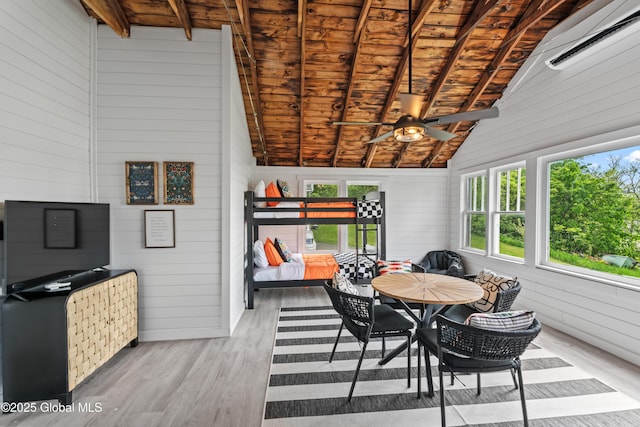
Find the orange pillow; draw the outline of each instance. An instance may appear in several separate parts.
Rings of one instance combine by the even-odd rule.
[[[282,196],[279,189],[278,189],[277,185],[272,182],[266,187],[266,197],[270,198],[273,197],[281,198]],[[279,203],[275,201],[268,201],[267,204],[269,206],[275,206]]]
[[[264,248],[269,265],[274,266],[278,266],[284,262],[282,258],[274,244],[269,237],[267,238],[264,244]]]

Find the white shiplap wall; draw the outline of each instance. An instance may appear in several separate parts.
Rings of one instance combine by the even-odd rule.
[[[224,299],[222,281],[222,135],[222,52],[221,31],[207,30],[193,30],[193,41],[187,41],[182,29],[133,27],[129,39],[121,39],[108,26],[99,26],[97,43],[98,121],[99,201],[111,203],[112,225],[112,268],[135,268],[139,274],[140,336],[142,340],[173,339],[224,336],[229,334],[229,319],[223,316],[223,309],[229,304]],[[126,205],[125,200],[125,161],[157,161],[159,166],[159,206]],[[162,161],[194,161],[194,205],[163,205]],[[175,248],[144,249],[143,209],[175,209]]]
[[[536,241],[536,225],[543,227],[542,218],[537,217],[536,207],[544,193],[535,174],[537,157],[609,141],[624,136],[637,139],[640,122],[640,29],[603,50],[592,50],[584,60],[562,71],[550,70],[543,61],[596,28],[624,8],[638,7],[637,1],[596,1],[572,19],[548,35],[512,81],[498,105],[501,113],[500,118],[481,122],[452,160],[450,211],[450,246],[456,248],[460,243],[460,174],[521,160],[527,161],[527,253],[524,265],[464,252],[465,262],[475,271],[485,266],[501,272],[517,275],[525,288],[516,302],[517,306],[534,308],[543,322],[638,364],[640,360],[640,287],[626,287],[541,269],[535,266],[534,252],[545,242]]]
[[[256,182],[262,179],[267,184],[278,179],[285,179],[296,195],[302,192],[302,183],[304,179],[364,181],[378,181],[382,183],[386,203],[387,259],[411,259],[419,262],[428,251],[448,248],[448,207],[446,201],[448,197],[448,171],[432,169],[364,169],[338,168],[303,168],[257,167],[252,189]],[[293,251],[301,252],[298,248],[302,247],[304,227],[276,227],[261,227],[261,240],[266,236],[282,238]]]
[[[246,118],[245,110],[234,52],[231,48],[233,39],[229,26],[222,27],[223,42],[223,54],[222,58],[223,68],[223,97],[225,106],[222,111],[222,131],[223,151],[222,172],[224,185],[222,206],[229,208],[223,210],[223,218],[222,241],[224,249],[222,253],[222,285],[229,290],[223,293],[225,304],[223,309],[230,322],[230,331],[234,330],[245,308],[244,270],[245,236],[244,209],[244,192],[248,187],[255,165]]]
[[[8,199],[73,201],[86,202],[91,200],[89,150],[90,119],[89,115],[90,67],[90,30],[89,19],[79,2],[67,1],[47,2],[28,0],[26,1],[0,1],[0,201]]]

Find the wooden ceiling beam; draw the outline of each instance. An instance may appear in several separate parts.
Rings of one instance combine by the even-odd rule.
[[[305,16],[307,0],[301,0],[297,3],[299,4],[298,15],[298,35],[300,39],[300,74],[299,119],[299,133],[298,156],[298,166],[304,166],[305,162],[303,156],[304,141],[305,117],[305,87],[306,65],[306,21]]]
[[[361,44],[361,35],[369,13],[371,5],[373,0],[365,0],[362,7],[361,12],[355,29],[354,36],[354,40],[353,38],[354,43]]]
[[[366,0],[361,11],[356,28],[356,32],[358,35],[354,49],[354,54],[351,63],[351,69],[347,89],[343,103],[342,117],[341,121],[346,121],[347,119],[348,106],[350,106],[356,74],[357,65],[360,59],[360,54],[364,38],[363,26],[367,19],[368,14],[370,10],[370,5],[372,0]],[[342,140],[344,126],[338,126],[336,148],[332,157],[331,163],[332,167],[336,167],[339,156],[343,145]]]
[[[235,0],[235,3],[238,14],[240,20],[241,28],[245,28],[247,24],[246,23],[245,11],[248,10],[248,4],[247,0]]]
[[[427,17],[431,12],[435,6],[437,0],[425,0],[422,4],[419,10],[416,18],[411,26],[412,41],[411,46],[408,46],[409,37],[407,35],[403,44],[405,48],[397,69],[394,79],[387,97],[387,101],[380,115],[380,120],[382,123],[390,110],[398,94],[403,78],[408,66],[409,54],[409,50],[414,51],[425,21]],[[368,148],[363,167],[370,168],[377,149],[378,143],[372,143]],[[374,134],[374,138],[380,135],[381,126],[376,126]]]
[[[90,9],[118,35],[124,38],[128,38],[130,35],[130,24],[124,11],[117,0],[82,0],[85,5]]]
[[[236,0],[236,4],[242,2],[242,16],[244,16],[244,21],[241,21],[241,26],[245,37],[248,60],[251,66],[250,71],[251,86],[247,83],[246,88],[251,105],[253,119],[257,130],[264,166],[269,166],[269,157],[264,134],[265,127],[262,112],[260,94],[260,88],[257,73],[257,68],[254,51],[253,36],[251,26],[251,18],[248,5],[248,0]],[[239,62],[242,62],[242,53],[238,47]],[[251,92],[252,87],[254,91],[253,95]],[[236,37],[242,37],[239,33]]]
[[[192,27],[189,12],[187,8],[184,0],[168,0],[169,3],[175,14],[181,23],[185,31],[186,38],[190,41],[192,40]]]
[[[529,6],[518,23],[507,35],[498,52],[466,101],[459,111],[465,111],[470,110],[481,96],[506,61],[513,50],[525,34],[528,29],[564,3],[567,0],[555,0],[548,2],[545,0],[534,0]],[[447,143],[439,140],[432,150],[430,154],[423,163],[423,167],[430,167],[437,158],[442,152]],[[460,125],[460,122],[450,124],[446,130],[454,134]]]
[[[428,97],[421,110],[420,117],[425,117],[433,106],[437,97],[440,93],[447,80],[448,80],[460,56],[463,52],[470,38],[471,33],[479,24],[502,0],[492,0],[485,2],[481,0],[477,2],[473,11],[460,31],[460,35],[456,39],[456,43],[436,81],[431,89]],[[401,163],[411,143],[405,143],[396,158],[393,166],[397,168]]]

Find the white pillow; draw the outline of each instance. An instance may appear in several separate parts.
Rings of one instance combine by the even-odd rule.
[[[492,312],[499,292],[510,289],[517,285],[517,277],[512,277],[504,276],[487,269],[483,269],[475,278],[475,283],[481,286],[484,290],[484,294],[482,298],[474,302],[467,304],[470,307],[482,312]]]
[[[254,257],[254,262],[257,267],[264,268],[269,266],[269,264],[264,247],[264,243],[260,240],[256,240],[253,245]]]
[[[265,184],[263,180],[260,180],[256,185],[254,189],[254,193],[255,197],[259,197],[262,198],[266,197],[266,188]],[[263,208],[267,207],[267,203],[265,202],[254,202],[254,206],[259,208]]]
[[[333,287],[343,292],[352,294],[359,295],[359,292],[350,281],[350,280],[342,275],[337,271],[334,275],[332,283]]]

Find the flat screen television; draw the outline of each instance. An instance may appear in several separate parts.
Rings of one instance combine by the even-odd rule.
[[[98,203],[73,203],[26,201],[5,201],[4,210],[4,276],[7,293],[11,293],[42,280],[55,280],[110,264],[110,204]]]

